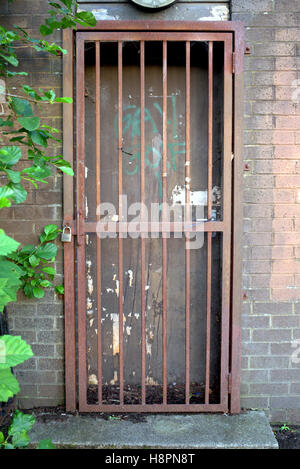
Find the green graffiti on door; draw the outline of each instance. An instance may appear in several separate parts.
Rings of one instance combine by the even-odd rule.
[[[140,147],[141,107],[134,105],[127,105],[123,107],[122,130],[122,134],[123,138],[126,142],[126,146],[122,147],[125,166],[124,170],[126,175],[136,175],[140,170],[141,155]],[[161,168],[162,154],[163,149],[162,138],[159,130],[162,126],[162,118],[163,112],[160,105],[157,101],[153,103],[153,109],[152,114],[146,106],[144,112],[145,132],[146,136],[151,135],[151,143],[145,143],[145,166],[154,170],[154,174],[158,182],[159,199],[162,197]],[[171,115],[167,121],[167,128],[172,127],[172,139],[167,142],[167,169],[177,172],[177,166],[176,162],[178,155],[185,154],[185,141],[178,141],[177,125],[178,121],[177,116],[176,95],[171,95]],[[118,141],[118,113],[114,121],[114,133]],[[160,121],[158,126],[158,118]]]

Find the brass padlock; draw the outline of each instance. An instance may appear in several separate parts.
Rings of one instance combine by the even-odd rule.
[[[62,242],[71,242],[72,240],[72,232],[70,226],[66,225],[65,225],[62,232],[61,239]],[[68,232],[65,231],[68,230]]]

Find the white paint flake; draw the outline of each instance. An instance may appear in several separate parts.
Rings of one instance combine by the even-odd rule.
[[[130,268],[127,272],[129,279],[129,287],[132,287],[133,281],[133,272]]]
[[[116,313],[112,313],[111,312],[110,317],[113,322],[113,342],[112,346],[113,350],[113,355],[115,355],[119,353],[119,315]]]
[[[212,6],[211,9],[211,16],[205,17],[200,17],[199,16],[198,21],[225,21],[229,19],[229,9],[227,6],[223,6],[219,5],[221,6]]]
[[[98,384],[98,380],[95,374],[91,374],[90,376],[89,374],[89,378],[88,380],[90,385],[96,385]]]
[[[180,185],[177,185],[173,188],[171,198],[172,202],[172,206],[179,205],[185,205],[185,190],[190,187],[187,183],[186,188]],[[203,206],[207,205],[207,191],[190,191],[190,204],[196,206]],[[219,204],[221,200],[221,192],[219,186],[214,186],[212,189],[212,204]],[[190,178],[185,178],[188,179]]]

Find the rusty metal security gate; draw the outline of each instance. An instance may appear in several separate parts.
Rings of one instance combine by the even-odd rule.
[[[135,412],[176,412],[227,411],[230,391],[230,340],[233,336],[231,305],[232,251],[233,77],[233,36],[231,32],[157,31],[82,31],[76,35],[76,221],[64,219],[76,234],[74,259],[68,259],[66,264],[74,263],[77,287],[78,393],[80,411]],[[70,355],[68,344],[65,352]]]

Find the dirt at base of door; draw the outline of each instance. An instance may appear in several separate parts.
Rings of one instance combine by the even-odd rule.
[[[167,400],[168,404],[185,404],[185,384],[170,384],[167,389]],[[131,405],[136,405],[141,404],[141,385],[128,385],[124,387],[124,404]],[[115,385],[102,386],[102,399],[104,405],[112,405],[120,403],[119,396],[119,386]],[[163,392],[163,387],[159,385],[146,385],[146,405],[158,404],[162,404]],[[203,404],[205,397],[205,389],[203,384],[192,384],[190,387],[190,404]],[[98,404],[98,387],[96,386],[89,386],[87,396],[88,404]],[[210,403],[218,403],[218,393],[210,389]]]
[[[281,427],[277,425],[273,427],[274,435],[277,440],[279,445],[279,449],[300,449],[300,426],[293,426],[289,425],[288,424],[287,429],[281,429]]]

